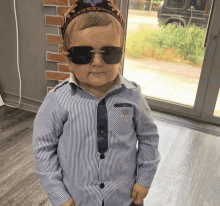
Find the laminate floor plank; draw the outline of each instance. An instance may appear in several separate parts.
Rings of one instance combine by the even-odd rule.
[[[144,200],[144,204],[152,206],[156,206],[160,205],[167,206],[173,206],[177,205],[192,206],[204,205],[204,201],[208,205],[218,206],[220,202],[220,175],[218,171],[219,166],[220,146],[220,139],[215,136],[199,132],[186,128],[181,128],[181,129],[171,149],[164,162],[159,163],[157,172],[147,197]],[[164,145],[159,144],[159,152],[160,150],[160,146],[164,147]],[[163,135],[159,137],[163,140]]]
[[[195,172],[194,172],[192,181],[188,196],[186,200],[186,204],[189,205],[220,205],[220,175],[219,171],[220,151],[220,139],[215,137],[211,135],[206,135],[203,139],[203,146],[198,156],[198,160],[195,165]]]
[[[10,126],[15,124],[20,121],[23,121],[21,120],[27,116],[25,115],[29,115],[31,113],[28,111],[17,109],[12,108],[12,110],[9,110],[6,114],[2,115],[1,114],[0,121],[1,119],[0,124],[0,130],[4,131],[6,129]]]
[[[21,157],[20,161],[16,162],[9,166],[9,169],[5,170],[2,172],[0,172],[1,176],[0,183],[0,194],[3,195],[7,192],[23,178],[26,176],[24,176],[26,172],[34,172],[35,167],[33,157],[31,153],[32,153],[32,149],[33,148],[29,147],[25,154]]]
[[[15,201],[17,205],[27,206],[34,205],[51,205],[51,204],[48,198],[46,193],[44,192],[42,188],[39,180],[37,180],[23,192],[14,199],[14,203]]]
[[[27,111],[16,108],[14,108],[3,105],[3,106],[0,107],[0,116],[1,120],[5,121],[6,120],[11,119],[11,117],[15,117],[16,119],[17,114],[21,113],[25,113]]]
[[[23,133],[23,136],[22,134],[14,137],[9,141],[5,142],[3,147],[0,148],[0,157],[1,155],[0,164],[0,172],[2,172],[12,164],[16,164],[16,163],[21,157],[26,152],[25,149],[32,146],[32,141],[30,133],[30,131],[27,131],[27,135]],[[30,130],[29,128],[28,130]]]
[[[51,206],[51,204],[48,198],[46,193],[43,189],[40,183],[40,180],[38,179],[39,180],[34,183],[35,190],[36,192],[37,190],[36,195],[33,199],[33,203],[30,204],[32,205],[36,205],[47,206]]]
[[[20,195],[23,191],[33,184],[37,179],[36,174],[32,173],[34,172],[29,173],[27,172],[28,175],[27,176],[12,187],[12,189],[7,192],[2,196],[1,195],[0,200],[1,206],[6,206],[13,205],[14,202],[14,205],[17,205],[14,201],[16,197]]]
[[[36,114],[29,112],[28,112],[24,118],[21,119],[23,120],[19,120],[16,124],[8,125],[5,127],[11,127],[2,131],[0,129],[0,146],[2,142],[6,140],[4,139],[7,138],[15,133],[18,133],[22,130],[27,127],[33,127],[34,117],[35,119]]]
[[[158,151],[159,151],[161,155],[161,159],[159,164],[158,165],[157,171],[159,171],[160,168],[163,164],[167,157],[178,135],[181,131],[181,126],[175,125],[170,126],[172,125],[169,123],[165,123],[167,122],[155,120],[155,123],[157,126],[159,137],[159,142]]]

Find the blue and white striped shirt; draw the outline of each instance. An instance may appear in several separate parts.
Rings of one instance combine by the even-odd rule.
[[[35,159],[35,173],[38,174],[41,184],[53,206],[58,206],[64,204],[71,196],[75,202],[75,206],[101,206],[103,199],[105,206],[129,206],[132,202],[132,189],[136,181],[145,187],[150,187],[155,175],[160,158],[160,154],[158,150],[159,137],[157,129],[151,114],[151,109],[142,95],[140,86],[136,83],[126,79],[118,73],[116,84],[100,99],[88,92],[78,85],[75,76],[71,73],[70,77],[50,90],[45,97],[38,111],[33,124],[33,147]],[[136,146],[138,140],[138,150]]]

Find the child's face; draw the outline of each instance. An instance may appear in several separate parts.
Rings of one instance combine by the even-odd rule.
[[[112,86],[117,76],[120,69],[120,63],[116,64],[106,64],[103,59],[101,52],[95,51],[92,59],[90,63],[86,64],[80,64],[82,65],[72,63],[64,54],[64,56],[70,71],[73,72],[78,81],[80,86],[85,87],[100,89],[104,86],[107,88],[108,86]],[[114,46],[123,47],[120,44],[120,36],[118,36],[117,32],[113,29],[111,23],[109,26],[99,27],[93,27],[85,29],[81,31],[74,32],[74,37],[71,38],[71,42],[68,49],[74,46],[91,46],[95,50],[99,50],[105,46]],[[100,72],[104,72],[100,74],[94,74]]]

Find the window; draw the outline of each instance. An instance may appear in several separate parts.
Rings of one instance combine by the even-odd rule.
[[[210,4],[213,2],[209,0],[192,0],[191,3],[190,7],[191,6],[194,6],[195,8],[195,10],[204,11],[206,11],[208,7],[210,10]]]
[[[186,1],[187,0],[168,0],[167,4],[165,5],[168,7],[179,8],[183,8]]]

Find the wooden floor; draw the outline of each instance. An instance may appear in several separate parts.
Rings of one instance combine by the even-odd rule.
[[[220,206],[220,137],[215,135],[201,132],[191,129],[162,121],[154,120],[158,127],[158,131],[160,136],[159,149],[161,156],[161,160],[158,166],[158,169],[148,195],[144,200],[144,206]],[[47,195],[41,186],[38,177],[34,171],[34,158],[32,141],[33,139],[33,123],[36,113],[18,109],[11,108],[4,105],[0,107],[0,206],[41,206],[52,205],[48,199]]]

